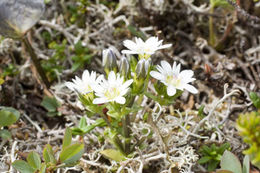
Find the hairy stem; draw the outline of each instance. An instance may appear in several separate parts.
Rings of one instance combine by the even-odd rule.
[[[126,154],[129,154],[130,152],[130,141],[131,143],[130,138],[130,128],[129,130],[130,122],[130,118],[128,113],[127,115],[126,115],[122,118],[123,132],[125,140],[124,143],[124,150]]]
[[[50,87],[50,83],[49,82],[41,65],[38,59],[37,60],[37,55],[36,55],[34,50],[26,36],[25,35],[22,39],[22,41],[25,45],[27,50],[29,53],[31,57],[31,59],[33,63],[36,68],[37,71],[46,87],[48,88]]]

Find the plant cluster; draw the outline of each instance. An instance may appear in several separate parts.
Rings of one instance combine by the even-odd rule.
[[[249,149],[245,150],[244,153],[245,154],[250,156],[250,159],[252,163],[253,164],[259,168],[260,168],[260,132],[259,134],[260,128],[260,98],[256,93],[250,92],[250,97],[252,101],[254,106],[258,109],[258,111],[254,111],[243,114],[240,115],[237,121],[237,128],[245,143],[249,144]]]
[[[181,95],[184,89],[194,94],[199,91],[189,83],[194,81],[192,70],[185,70],[181,71],[181,65],[174,62],[172,66],[167,61],[161,61],[161,65],[153,66],[151,57],[157,50],[167,48],[171,46],[170,44],[162,45],[163,41],[155,37],[151,37],[144,41],[140,38],[135,38],[135,41],[127,40],[123,42],[124,46],[128,48],[121,52],[128,57],[122,56],[118,64],[116,56],[110,48],[103,51],[103,59],[102,63],[104,68],[105,75],[94,72],[84,71],[81,78],[77,77],[70,82],[66,82],[67,87],[78,94],[79,99],[88,111],[99,115],[102,119],[97,119],[96,122],[90,125],[86,125],[86,121],[84,117],[80,120],[80,125],[72,130],[74,134],[84,135],[89,132],[97,126],[106,128],[104,135],[105,139],[109,141],[117,149],[106,149],[100,152],[105,156],[116,161],[124,160],[127,157],[131,157],[136,148],[141,146],[144,139],[137,139],[132,134],[131,125],[135,120],[136,113],[143,109],[140,105],[145,96],[153,100],[161,105],[168,105],[173,103],[177,97]],[[153,86],[157,92],[151,92],[148,87],[148,83],[152,82],[152,78],[157,79]],[[151,116],[148,112],[143,118],[144,120]]]
[[[226,150],[230,149],[230,145],[229,143],[225,143],[220,146],[219,147],[214,144],[213,144],[209,147],[206,145],[202,146],[200,152],[202,155],[202,156],[198,161],[199,164],[207,164],[207,170],[210,171],[214,171],[217,167],[219,164],[221,160],[221,158],[223,154]]]
[[[14,168],[22,173],[33,173],[38,172],[40,173],[53,172],[59,168],[68,167],[72,166],[78,163],[78,161],[82,156],[84,152],[84,144],[80,143],[72,143],[72,134],[71,129],[67,128],[65,132],[61,150],[59,154],[58,159],[55,155],[57,151],[53,151],[52,145],[48,144],[47,144],[43,150],[43,163],[40,156],[37,152],[33,151],[28,154],[27,159],[26,157],[27,162],[23,160],[17,160],[12,163],[12,165]]]

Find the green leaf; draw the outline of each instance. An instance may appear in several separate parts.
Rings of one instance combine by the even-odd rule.
[[[81,129],[87,126],[86,119],[85,117],[81,117],[79,124],[79,128]]]
[[[48,163],[56,164],[56,160],[54,156],[54,154],[52,148],[50,144],[47,144],[44,149],[43,152],[43,157],[45,162]]]
[[[43,163],[42,162],[41,167],[39,171],[39,173],[46,173],[46,167],[47,167],[45,163]]]
[[[250,173],[250,159],[248,155],[246,155],[243,160],[243,173]]]
[[[104,119],[97,119],[96,122],[91,125],[87,126],[85,126],[85,127],[80,130],[82,130],[84,134],[88,133],[94,129],[96,127],[98,127],[106,125],[106,121],[105,123]]]
[[[10,125],[14,123],[18,120],[20,116],[20,112],[13,108],[9,107],[0,107],[1,108],[3,109],[0,112],[0,119],[1,119],[0,123],[0,127],[2,126],[6,126]]]
[[[61,152],[59,157],[61,162],[63,163],[70,164],[74,163],[79,160],[82,156],[84,152],[84,145],[82,144],[74,144],[69,146],[68,146],[64,148],[63,149]]]
[[[216,173],[234,173],[232,171],[226,170],[217,170]]]
[[[219,163],[219,161],[211,161],[208,165],[207,170],[210,171],[214,171],[217,167]]]
[[[16,170],[21,172],[22,173],[34,173],[35,170],[26,162],[22,160],[17,160],[13,162],[12,165]]]
[[[73,63],[73,64],[71,68],[72,71],[74,72],[80,68],[83,64],[80,62],[77,62]]]
[[[41,166],[41,160],[39,154],[33,151],[31,152],[30,152],[27,158],[27,161],[30,166],[36,170],[39,170]]]
[[[108,149],[106,150],[100,151],[101,154],[110,159],[114,160],[118,162],[122,161],[126,159],[125,157],[120,151],[112,149]]]
[[[72,140],[72,132],[70,128],[66,128],[66,129],[63,140],[62,149],[70,145]]]
[[[142,40],[146,40],[147,39],[146,35],[141,31],[137,29],[139,28],[136,28],[136,27],[132,25],[128,25],[127,29],[128,27],[128,29],[131,33],[133,35],[142,39]]]
[[[211,152],[211,148],[207,147],[209,146],[203,145],[202,150],[205,154],[210,155],[212,151]]]
[[[2,109],[13,113],[18,121],[19,117],[20,119],[20,112],[17,110],[11,107],[2,107]]]
[[[82,43],[83,42],[79,41],[74,45],[74,47],[76,54],[79,54],[77,55],[84,53],[84,49],[85,50],[83,46],[82,47]]]
[[[11,133],[7,130],[6,129],[2,129],[1,131],[0,129],[0,138],[3,138],[1,139],[7,140],[11,138],[12,137]]]
[[[224,152],[224,151],[229,149],[230,148],[230,144],[229,143],[225,143],[221,145],[218,150],[218,153],[222,155]]]
[[[72,131],[72,135],[82,135],[80,136],[84,135],[84,131],[82,129],[77,127],[75,127],[71,128]]]
[[[250,98],[254,105],[257,109],[260,109],[260,97],[254,92],[250,92]]]
[[[107,115],[108,115],[116,119],[120,119],[121,118],[121,114],[119,113],[118,109],[113,106],[112,104],[108,104],[107,107],[108,110]]]
[[[16,110],[12,108],[6,107],[5,107],[1,110],[0,111],[0,127],[7,126],[8,126],[14,123],[19,119],[20,115],[20,113]]]
[[[200,158],[198,161],[199,164],[203,164],[208,162],[208,161],[212,159],[212,158],[208,156],[203,156],[205,157]]]
[[[60,104],[55,97],[52,97],[44,96],[43,101],[42,99],[41,106],[42,106],[47,110],[50,112],[56,112],[58,107],[60,107]]]
[[[205,105],[201,105],[198,110],[198,115],[200,118],[204,118],[205,116],[203,110],[204,112]]]
[[[235,173],[242,173],[242,170],[240,162],[236,156],[232,153],[231,152],[226,150],[223,155],[221,159],[221,169],[227,170],[231,171]]]

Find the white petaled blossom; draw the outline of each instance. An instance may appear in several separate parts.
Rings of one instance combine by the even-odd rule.
[[[159,40],[158,37],[151,37],[144,42],[141,38],[139,38],[135,37],[135,42],[130,40],[125,40],[123,43],[126,48],[128,48],[128,50],[122,50],[122,53],[127,54],[137,54],[141,57],[139,58],[143,58],[147,59],[158,50],[161,49],[163,49],[171,47],[171,44],[162,45],[163,40]]]
[[[94,104],[101,104],[109,102],[116,102],[120,104],[124,104],[126,101],[125,97],[124,96],[128,91],[129,90],[129,86],[132,84],[133,80],[128,80],[124,82],[124,77],[122,77],[118,74],[114,74],[116,73],[113,71],[111,71],[108,76],[108,80],[104,79],[102,80],[99,85],[94,88],[95,94],[98,98],[95,98],[93,101]]]
[[[157,65],[157,70],[160,72],[155,71],[151,71],[150,74],[152,77],[160,81],[165,85],[167,86],[167,94],[170,96],[172,96],[176,94],[176,89],[183,90],[185,89],[194,94],[198,93],[198,91],[196,88],[189,84],[191,82],[195,80],[195,78],[193,78],[194,72],[191,70],[186,70],[180,71],[181,67],[181,65],[176,65],[176,63],[175,61],[172,67],[171,66],[168,62],[164,61],[161,61],[161,66],[159,65]]]
[[[97,78],[96,72],[92,71],[90,74],[88,70],[85,70],[82,75],[82,79],[81,79],[77,76],[75,76],[75,79],[72,79],[72,82],[66,82],[65,84],[69,89],[79,93],[83,95],[94,91],[92,90],[96,87],[103,77],[103,75],[101,75],[98,77]]]

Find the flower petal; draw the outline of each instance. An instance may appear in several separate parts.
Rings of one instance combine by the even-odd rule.
[[[137,51],[127,50],[122,50],[121,53],[124,54],[138,54],[138,52]]]
[[[167,94],[170,96],[172,96],[176,94],[176,88],[174,86],[170,85],[167,87]]]
[[[128,80],[125,82],[124,83],[122,86],[122,88],[127,88],[133,83],[133,79],[129,80]]]
[[[150,74],[152,77],[158,80],[164,80],[165,79],[164,75],[163,75],[160,73],[155,71],[151,71]]]
[[[131,50],[136,50],[137,48],[137,44],[134,42],[130,40],[125,40],[123,43],[125,47],[126,47]]]
[[[193,86],[189,84],[186,84],[185,87],[185,89],[194,94],[197,94],[198,92],[198,90]]]
[[[69,88],[70,90],[75,91],[75,84],[71,82],[67,82],[66,81],[65,86]]]
[[[172,71],[170,70],[172,69],[170,64],[166,61],[162,60],[164,61],[161,61],[161,65],[164,70],[168,72],[168,71]]]
[[[159,49],[163,49],[168,48],[172,46],[172,44],[164,44],[166,45],[162,45],[157,48]]]
[[[84,70],[83,75],[82,73],[82,78],[83,82],[84,80],[88,80],[90,77],[90,75],[88,70]]]
[[[116,102],[120,104],[125,104],[126,100],[124,97],[118,97],[115,99],[115,103]]]
[[[102,104],[107,102],[107,100],[102,97],[103,98],[96,98],[93,100],[93,104]]]

